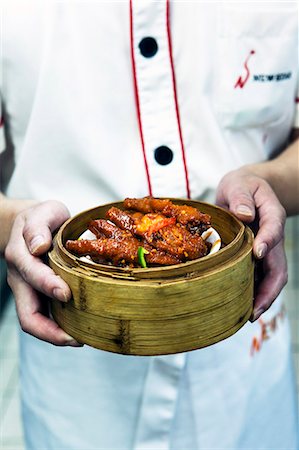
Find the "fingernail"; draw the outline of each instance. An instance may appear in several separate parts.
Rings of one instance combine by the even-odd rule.
[[[66,344],[69,346],[76,347],[83,347],[84,344],[78,342],[73,338],[70,336],[68,336],[66,340]]]
[[[69,298],[69,297],[66,292],[66,291],[61,288],[54,288],[53,291],[53,296],[57,299],[63,302],[68,302]]]
[[[255,321],[263,314],[264,310],[263,308],[259,308],[256,310],[254,310],[250,318],[250,321],[253,322]]]
[[[44,240],[43,236],[39,235],[36,235],[31,241],[29,245],[30,251],[33,254],[43,245],[45,244],[45,240]]]
[[[237,208],[236,213],[244,216],[251,217],[253,216],[253,212],[252,211],[248,206],[244,205],[239,205]]]
[[[256,250],[256,257],[259,259],[261,259],[266,255],[267,251],[267,245],[266,243],[263,243],[259,244]]]

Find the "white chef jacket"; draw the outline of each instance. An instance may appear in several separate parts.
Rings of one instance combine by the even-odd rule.
[[[1,93],[6,136],[14,153],[16,166],[7,191],[10,197],[44,199],[54,198],[65,203],[73,214],[90,207],[129,196],[139,197],[150,194],[155,196],[188,197],[213,201],[216,186],[225,173],[244,164],[264,160],[285,146],[295,119],[297,76],[297,5],[293,2],[210,2],[126,0],[109,2],[88,0],[34,1],[21,2],[12,1],[3,3]],[[112,450],[217,449],[294,450],[299,448],[294,375],[291,360],[289,328],[283,303],[280,297],[258,322],[247,324],[235,335],[213,346],[193,352],[160,357],[138,357],[118,355],[90,348],[57,348],[21,332],[21,375],[24,429],[28,449]]]

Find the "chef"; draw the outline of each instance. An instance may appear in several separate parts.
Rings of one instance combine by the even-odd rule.
[[[257,294],[253,318],[238,333],[217,345],[188,353],[154,357],[132,357],[103,352],[80,344],[61,330],[47,315],[47,297],[68,301],[71,294],[68,286],[43,263],[41,257],[51,245],[51,233],[71,215],[93,206],[127,197],[157,196],[191,198],[214,202],[216,189],[223,176],[245,165],[249,167],[274,156],[287,147],[295,119],[298,76],[297,5],[292,2],[207,2],[127,0],[110,2],[69,0],[3,2],[1,92],[3,149],[14,154],[15,167],[5,194],[1,196],[2,247],[9,266],[8,278],[14,294],[20,321],[22,409],[27,449],[79,450],[182,449],[298,449],[295,383],[291,360],[289,327],[281,295],[268,309],[286,281],[284,253],[282,243],[284,212],[268,182],[252,175],[258,186],[237,204],[227,201],[226,194],[232,187],[230,177],[222,182],[218,198],[247,222],[253,221],[256,208],[262,218],[254,249],[256,257],[263,259],[267,275]],[[263,218],[272,214],[274,224],[270,230],[263,227]],[[234,172],[236,186],[242,186],[238,172]],[[269,198],[270,210],[264,213],[265,198]]]

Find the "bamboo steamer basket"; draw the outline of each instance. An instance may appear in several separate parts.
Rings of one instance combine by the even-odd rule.
[[[233,335],[246,323],[252,313],[254,268],[252,253],[253,236],[251,230],[226,210],[206,203],[182,199],[171,199],[176,204],[188,204],[212,216],[212,225],[220,234],[224,246],[217,253],[195,260],[177,265],[154,268],[122,268],[101,264],[90,264],[81,260],[67,251],[64,245],[67,239],[76,239],[85,231],[90,220],[104,217],[107,210],[113,205],[123,210],[122,202],[108,204],[85,211],[68,220],[59,230],[54,239],[53,248],[49,254],[49,263],[54,272],[62,277],[70,286],[73,297],[67,304],[53,300],[52,307],[53,318],[63,329],[78,341],[102,350],[129,355],[157,355],[178,353],[206,347]]]

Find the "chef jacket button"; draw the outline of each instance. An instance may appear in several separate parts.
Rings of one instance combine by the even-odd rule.
[[[155,161],[161,165],[166,165],[170,163],[172,161],[173,157],[173,153],[171,149],[166,146],[159,146],[154,152]]]
[[[147,58],[153,57],[157,52],[158,50],[158,45],[155,39],[151,37],[146,37],[142,39],[139,44],[139,48],[142,55]]]

